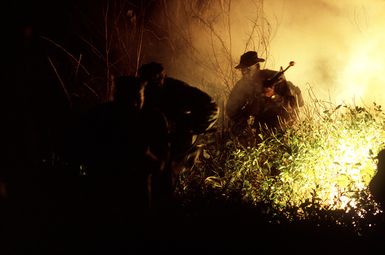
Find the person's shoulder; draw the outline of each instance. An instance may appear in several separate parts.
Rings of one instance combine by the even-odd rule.
[[[165,79],[165,90],[172,94],[177,94],[196,97],[196,96],[205,97],[209,97],[209,95],[205,92],[197,87],[186,82],[181,80],[169,77]]]
[[[278,71],[270,69],[261,69],[259,73],[259,76],[263,79],[269,79],[275,76],[278,72]]]
[[[261,70],[260,70],[262,74],[270,75],[274,75],[279,72],[277,70],[267,69],[263,69]]]
[[[184,82],[180,80],[173,77],[167,76],[164,80],[164,81],[169,83],[176,82]]]
[[[179,79],[178,79],[171,77],[166,77],[164,81],[166,87],[192,87],[191,85],[186,82]]]

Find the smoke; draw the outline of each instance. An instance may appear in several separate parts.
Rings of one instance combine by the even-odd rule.
[[[297,64],[286,73],[287,78],[302,89],[305,97],[309,88],[316,93],[317,98],[330,100],[335,103],[360,103],[370,104],[374,101],[379,104],[385,104],[385,95],[382,95],[382,89],[385,79],[382,74],[385,70],[385,34],[385,20],[381,17],[385,9],[385,0],[310,0],[245,0],[231,1],[219,0],[206,3],[203,1],[195,1],[196,4],[189,4],[189,8],[181,8],[181,1],[168,1],[168,15],[174,17],[168,35],[181,43],[177,44],[178,53],[172,63],[166,63],[170,73],[198,85],[203,82],[224,87],[229,90],[240,74],[233,68],[239,60],[239,56],[247,50],[257,50],[260,56],[266,59],[264,68],[278,69],[282,66],[286,67],[291,59]]]
[[[336,103],[347,102],[345,103],[370,104],[374,101],[380,104],[385,103],[385,97],[382,93],[382,87],[385,83],[385,79],[382,74],[385,70],[385,52],[384,37],[385,21],[382,16],[385,9],[385,1],[375,0],[364,1],[358,0],[345,0],[341,1],[323,0],[304,1],[298,0],[271,0],[265,2],[265,8],[268,19],[277,17],[276,30],[276,36],[271,43],[272,61],[269,62],[272,66],[280,65],[292,59],[297,62],[297,66],[286,75],[304,90],[310,86],[317,91],[319,97],[327,97]]]

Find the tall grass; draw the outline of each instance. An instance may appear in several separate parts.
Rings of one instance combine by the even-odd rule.
[[[257,141],[254,146],[244,147],[233,139],[228,138],[222,151],[215,146],[206,146],[202,159],[192,170],[184,172],[181,176],[178,195],[186,201],[194,202],[196,198],[232,201],[238,201],[251,207],[257,207],[261,204],[267,204],[271,213],[276,217],[291,220],[307,220],[317,217],[332,217],[334,223],[344,221],[347,225],[356,224],[354,219],[374,216],[380,213],[378,206],[372,199],[367,187],[376,170],[376,154],[385,147],[385,115],[380,105],[374,103],[370,108],[346,104],[337,106],[314,99],[302,111],[296,124],[280,131],[261,128],[261,130],[251,130],[250,139]],[[338,216],[334,215],[338,211]]]

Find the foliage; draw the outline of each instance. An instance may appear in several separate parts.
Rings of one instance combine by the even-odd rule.
[[[222,148],[212,145],[206,146],[201,161],[190,171],[182,173],[178,195],[193,203],[197,197],[230,201],[239,201],[252,207],[258,207],[262,204],[269,204],[268,208],[262,207],[275,221],[313,221],[348,226],[362,230],[362,224],[369,225],[368,219],[376,218],[380,211],[370,195],[367,187],[376,170],[376,154],[384,148],[385,134],[385,117],[380,105],[374,104],[371,108],[350,105],[326,106],[320,101],[314,100],[312,106],[306,106],[295,125],[278,130],[261,129],[250,134],[250,139],[256,140],[255,146],[244,147],[232,138],[225,139]]]

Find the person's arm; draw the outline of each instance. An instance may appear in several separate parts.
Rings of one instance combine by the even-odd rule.
[[[246,107],[250,100],[250,96],[252,93],[248,90],[251,89],[245,85],[242,81],[238,81],[231,91],[226,105],[226,113],[229,118],[234,121],[236,121],[239,117],[241,114],[245,113]]]

